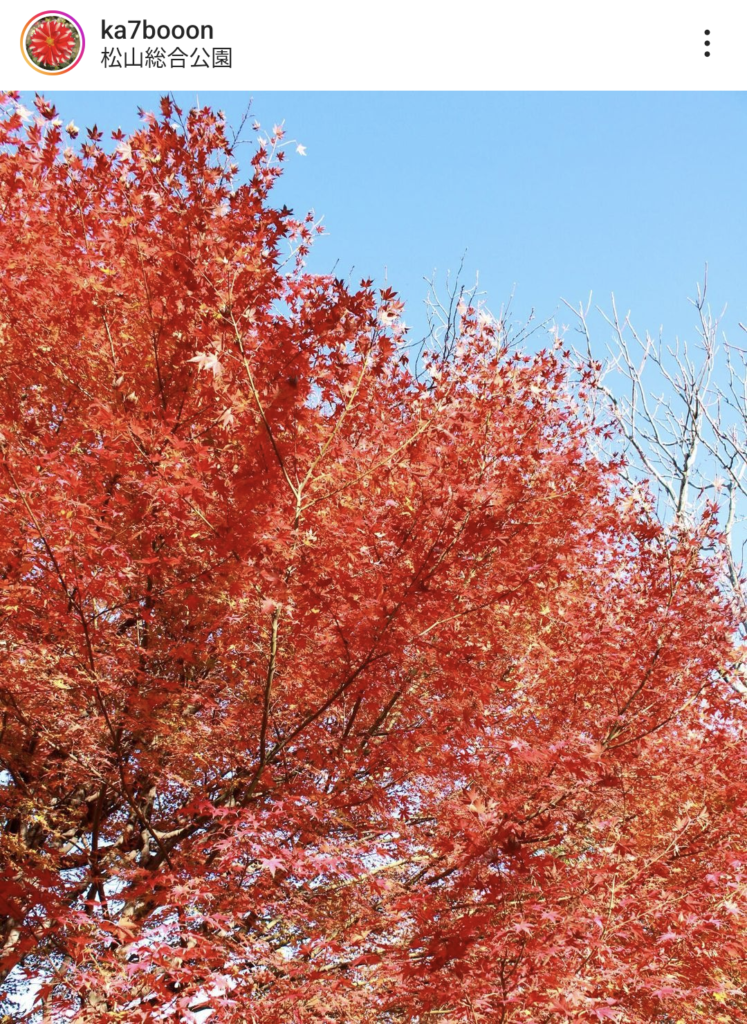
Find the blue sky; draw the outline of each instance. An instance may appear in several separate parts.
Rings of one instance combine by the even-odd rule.
[[[708,262],[711,305],[719,309],[728,302],[725,328],[737,340],[737,321],[747,319],[747,95],[726,93],[200,93],[199,101],[225,110],[236,123],[251,99],[253,116],[267,127],[284,119],[289,136],[306,145],[306,157],[291,152],[278,198],[300,213],[312,208],[323,218],[328,234],[315,246],[310,268],[384,279],[408,301],[408,323],[421,323],[426,276],[456,268],[465,252],[465,281],[478,273],[490,307],[495,313],[515,288],[514,310],[522,317],[533,307],[541,319],[557,313],[559,322],[570,321],[559,300],[577,302],[593,291],[594,301],[608,308],[611,291],[639,328],[687,336],[695,319],[687,301]],[[156,109],[158,93],[50,93],[64,117],[86,126],[135,128],[138,106]],[[184,107],[195,103],[195,93],[176,93]]]

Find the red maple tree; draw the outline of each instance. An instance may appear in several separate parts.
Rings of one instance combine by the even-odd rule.
[[[307,273],[303,263],[315,227],[269,202],[282,157],[280,133],[257,149],[243,184],[223,117],[206,108],[183,114],[170,100],[135,133],[106,148],[97,129],[76,149],[67,147],[55,109],[42,99],[29,125],[10,94],[0,129],[0,520],[0,771],[1,817],[0,963],[10,1016],[82,1021],[210,1021],[279,1024],[743,1021],[747,867],[744,708],[721,677],[732,656],[733,614],[719,595],[717,567],[701,551],[718,540],[712,512],[697,533],[663,529],[647,499],[623,487],[617,467],[595,459],[567,358],[560,348],[531,356],[506,349],[498,324],[464,309],[454,358],[427,355],[421,376],[410,362],[396,293]]]

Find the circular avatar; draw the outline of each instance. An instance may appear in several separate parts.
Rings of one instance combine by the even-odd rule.
[[[27,63],[42,73],[55,75],[65,73],[75,67],[82,57],[85,45],[83,32],[79,24],[66,13],[58,11],[45,11],[32,18],[24,27],[21,37],[21,48]]]

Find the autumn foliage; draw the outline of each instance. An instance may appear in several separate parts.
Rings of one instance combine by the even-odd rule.
[[[502,326],[477,309],[464,309],[454,358],[411,358],[396,293],[310,274],[303,266],[315,225],[271,204],[271,189],[282,163],[282,132],[263,138],[242,175],[222,116],[208,109],[183,114],[169,100],[130,137],[68,139],[53,107],[40,99],[30,121],[9,96],[0,133],[0,631],[0,963],[9,1020],[31,1011],[49,1020],[151,1022],[205,1020],[254,1024],[329,1024],[745,1021],[747,840],[743,706],[723,679],[732,658],[733,614],[718,594],[715,517],[691,534],[664,529],[646,496],[623,487],[617,468],[592,456],[590,419],[562,348],[530,356],[506,347]]]

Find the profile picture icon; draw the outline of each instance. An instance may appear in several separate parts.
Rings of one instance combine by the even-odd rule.
[[[80,24],[67,13],[60,11],[42,11],[27,22],[21,34],[21,48],[25,61],[37,71],[49,75],[58,75],[68,72],[77,65],[82,57],[85,46],[85,37]]]

